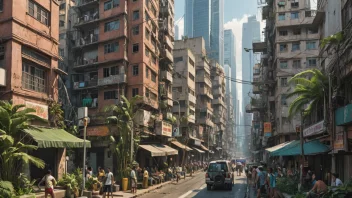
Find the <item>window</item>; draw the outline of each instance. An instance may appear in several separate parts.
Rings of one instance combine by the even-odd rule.
[[[137,11],[133,11],[133,20],[138,20],[139,18],[139,14],[140,16],[139,10],[135,10]]]
[[[135,95],[139,95],[139,93],[137,92],[139,92],[138,88],[132,88],[132,97],[137,96]]]
[[[65,39],[65,33],[61,33],[60,35],[59,33],[59,39]]]
[[[132,72],[133,76],[138,76],[139,72],[139,67],[140,66],[136,65],[132,67]]]
[[[189,62],[194,68],[195,65],[193,64],[195,64],[193,60],[189,57]]]
[[[280,68],[285,69],[288,67],[288,62],[286,61],[280,61]]]
[[[22,87],[25,89],[33,90],[33,91],[45,93],[47,92],[46,87],[46,78],[45,71],[41,69],[35,64],[30,62],[24,61],[23,60],[22,71]]]
[[[145,36],[148,41],[150,38],[150,32],[146,27],[145,31],[145,33],[146,31]]]
[[[294,43],[292,43],[292,51],[296,51],[300,50],[300,43],[298,42]]]
[[[293,60],[292,65],[293,68],[301,68],[301,61],[299,60]]]
[[[281,78],[281,85],[282,87],[286,87],[287,85],[287,78]]]
[[[109,100],[118,98],[117,97],[117,92],[115,91],[108,91],[104,92],[104,100]]]
[[[183,57],[182,56],[180,57],[174,57],[174,63],[176,63],[182,61],[183,61]]]
[[[301,33],[301,29],[299,28],[295,29],[292,30],[293,35],[300,35]]]
[[[287,105],[286,96],[287,95],[283,94],[281,96],[281,104],[283,105]]]
[[[66,3],[62,3],[61,5],[60,3],[59,9],[61,10],[65,10],[66,6]],[[0,0],[0,2],[1,2],[1,1]]]
[[[318,29],[308,29],[307,32],[307,34],[317,34],[318,33]]]
[[[137,2],[139,0],[133,0],[133,2]]]
[[[151,19],[148,13],[147,12],[146,10],[145,13],[145,21],[149,21]]]
[[[288,31],[286,30],[281,30],[283,31],[279,31],[279,35],[282,36],[287,36],[288,35]]]
[[[298,8],[299,6],[299,0],[293,0],[291,3],[291,8]]]
[[[103,74],[104,78],[108,77],[112,75],[117,75],[119,74],[119,70],[118,67],[112,66],[114,67],[111,67],[103,68]]]
[[[288,48],[287,44],[280,44],[280,52],[285,52],[289,49]]]
[[[299,12],[291,12],[291,19],[298,19],[299,17]]]
[[[157,60],[156,56],[152,55],[152,61],[155,65]]]
[[[182,87],[173,87],[172,90],[173,92],[177,92],[182,93]]]
[[[64,56],[65,52],[64,54],[64,49],[59,49],[59,54],[61,57],[65,57]]]
[[[148,58],[150,54],[150,51],[146,46],[145,49],[145,54]]]
[[[132,28],[132,31],[133,35],[139,35],[139,25],[135,26]]]
[[[114,20],[116,21],[113,21],[105,23],[104,28],[104,32],[112,31],[115,30],[119,29],[120,23],[120,21],[118,20]]]
[[[307,64],[306,62],[307,66],[308,67],[316,67],[317,65],[317,59],[315,58],[307,58]]]
[[[195,80],[193,75],[189,72],[189,77],[193,82]]]
[[[114,52],[117,52],[119,48],[119,43],[117,42],[113,42],[115,43],[109,43],[104,45],[104,53],[106,54]]]
[[[120,2],[120,0],[109,0],[111,1],[106,1],[104,4],[104,11],[109,10],[115,7],[118,7]]]
[[[60,20],[59,23],[59,27],[63,27],[65,24],[66,23],[62,20]]]
[[[279,13],[278,17],[279,21],[285,20],[285,13]]]
[[[28,14],[35,18],[35,19],[48,26],[49,24],[49,12],[36,3],[32,1],[29,1],[28,4]]]
[[[307,40],[306,45],[306,49],[309,50],[316,49],[316,41],[312,41],[308,42]]]
[[[133,53],[135,53],[139,51],[139,44],[137,43],[138,44],[133,44],[133,48],[132,49]]]
[[[151,78],[153,82],[156,82],[156,73],[152,71],[151,72]]]
[[[149,78],[149,68],[146,67],[146,78]]]

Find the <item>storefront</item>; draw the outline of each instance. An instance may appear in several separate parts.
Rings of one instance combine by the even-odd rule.
[[[46,174],[46,171],[50,169],[55,177],[58,179],[62,178],[63,174],[67,172],[67,167],[66,148],[83,148],[84,144],[84,140],[78,138],[62,129],[52,128],[38,128],[41,130],[33,130],[25,129],[26,138],[29,141],[33,142],[34,145],[38,146],[38,150],[32,151],[32,155],[45,161],[45,169],[39,169],[32,165],[28,169],[30,177],[34,179],[41,178]],[[91,147],[91,141],[86,141],[87,148]]]
[[[171,142],[171,146],[176,149],[178,150],[178,154],[176,162],[177,165],[180,166],[182,165],[182,160],[184,164],[187,164],[188,162],[188,157],[190,156],[189,154],[193,149],[175,140]]]
[[[149,145],[139,145],[139,148],[137,153],[137,157],[139,165],[142,168],[148,168],[146,167],[152,168],[156,168],[160,170],[166,169],[170,162],[170,167],[175,165],[171,163],[174,163],[174,159],[176,159],[178,154],[178,150],[172,148],[166,145],[158,144],[151,144]]]

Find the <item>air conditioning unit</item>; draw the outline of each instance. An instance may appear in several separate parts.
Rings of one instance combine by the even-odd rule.
[[[4,68],[0,68],[0,88],[2,86],[6,86],[6,70]]]

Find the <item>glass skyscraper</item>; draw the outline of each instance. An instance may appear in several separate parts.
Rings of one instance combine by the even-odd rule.
[[[189,38],[193,38],[193,14],[194,0],[185,0],[185,7],[184,24],[184,36],[185,36]]]

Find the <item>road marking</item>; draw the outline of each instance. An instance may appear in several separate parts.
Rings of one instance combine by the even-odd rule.
[[[181,196],[178,198],[185,198],[192,193],[196,191],[193,190],[191,190]],[[201,190],[205,188],[206,186],[206,184],[204,184],[197,190]]]

